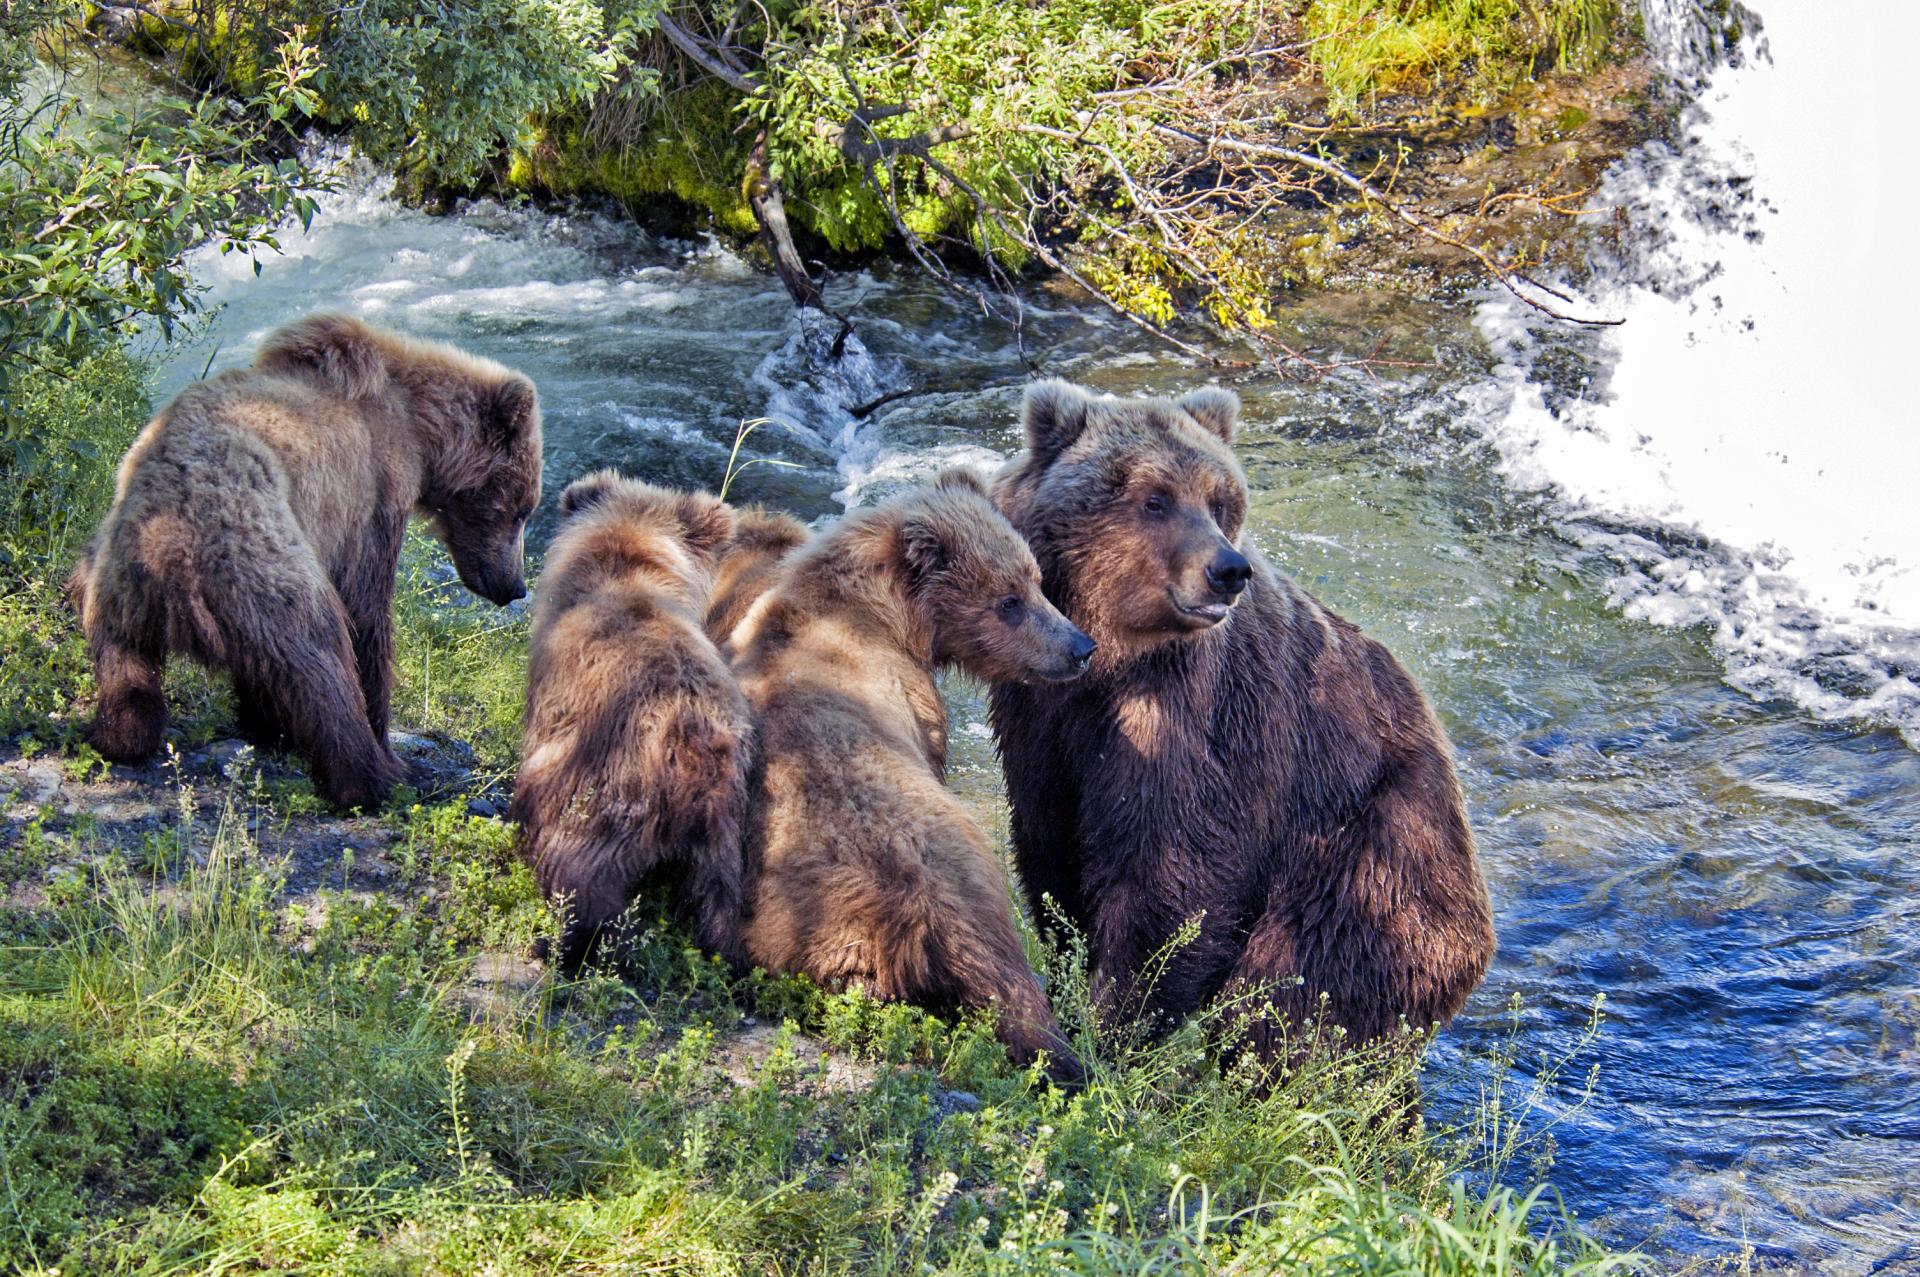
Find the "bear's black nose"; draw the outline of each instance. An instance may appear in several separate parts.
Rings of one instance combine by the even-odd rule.
[[[1206,577],[1209,585],[1215,593],[1230,598],[1235,597],[1244,590],[1251,576],[1251,564],[1243,555],[1229,548],[1216,556],[1206,569]]]
[[[1096,648],[1096,642],[1083,632],[1076,631],[1069,645],[1069,653],[1076,666],[1082,669],[1086,668]]]

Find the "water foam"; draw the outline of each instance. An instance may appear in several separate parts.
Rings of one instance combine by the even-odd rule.
[[[1710,625],[1735,685],[1756,695],[1789,697],[1820,718],[1887,721],[1920,738],[1920,521],[1908,503],[1920,456],[1903,370],[1910,324],[1897,314],[1920,290],[1910,246],[1896,239],[1895,214],[1913,183],[1896,162],[1904,52],[1920,30],[1916,13],[1851,0],[1821,7],[1784,5],[1766,15],[1766,56],[1713,70],[1675,148],[1654,143],[1614,168],[1595,202],[1628,211],[1637,242],[1588,291],[1586,306],[1625,318],[1624,326],[1583,342],[1546,327],[1508,298],[1486,302],[1475,317],[1497,360],[1492,380],[1462,393],[1516,485],[1554,491],[1578,523],[1574,533],[1621,565],[1614,599],[1635,616],[1666,625]],[[1559,347],[1579,344],[1589,381],[1556,385]],[[1680,45],[1684,22],[1650,22],[1653,33]]]

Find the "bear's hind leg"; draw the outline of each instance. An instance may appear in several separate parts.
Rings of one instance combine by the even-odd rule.
[[[90,744],[106,759],[127,763],[144,761],[158,750],[168,719],[163,684],[164,650],[136,644],[100,628],[88,637],[99,689],[99,698],[95,716],[87,734]]]
[[[404,768],[371,732],[345,620],[336,598],[315,588],[304,598],[272,595],[251,599],[246,607],[225,613],[236,620],[228,645],[238,695],[256,724],[273,724],[283,731],[289,748],[310,761],[315,787],[325,799],[343,808],[375,809],[404,775]]]

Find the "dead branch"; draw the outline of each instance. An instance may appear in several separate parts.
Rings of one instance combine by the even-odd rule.
[[[657,17],[658,28],[678,50],[704,70],[747,96],[758,96],[762,91],[762,86],[743,70],[729,64],[715,46],[709,45],[681,27],[663,11]]]
[[[1585,326],[1614,326],[1625,322],[1621,319],[1593,318],[1568,314],[1522,291],[1521,282],[1544,292],[1553,292],[1521,272],[1496,262],[1487,252],[1449,234],[1421,218],[1367,180],[1334,161],[1299,150],[1215,134],[1205,136],[1156,121],[1151,127],[1156,134],[1205,148],[1209,153],[1219,150],[1284,162],[1320,174],[1381,207],[1397,220],[1422,236],[1470,255],[1512,295],[1528,306],[1553,318]]]

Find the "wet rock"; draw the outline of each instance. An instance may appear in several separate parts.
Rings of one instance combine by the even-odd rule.
[[[471,748],[463,742],[399,731],[389,731],[389,745],[409,770],[412,783],[429,794],[442,793],[458,789],[466,783],[478,761]]]
[[[973,1093],[961,1090],[936,1090],[933,1094],[932,1099],[936,1120],[943,1120],[956,1114],[976,1112],[982,1108],[982,1101]]]
[[[493,819],[499,818],[503,813],[502,807],[495,799],[485,796],[477,796],[469,800],[466,809],[468,814],[478,817]]]

